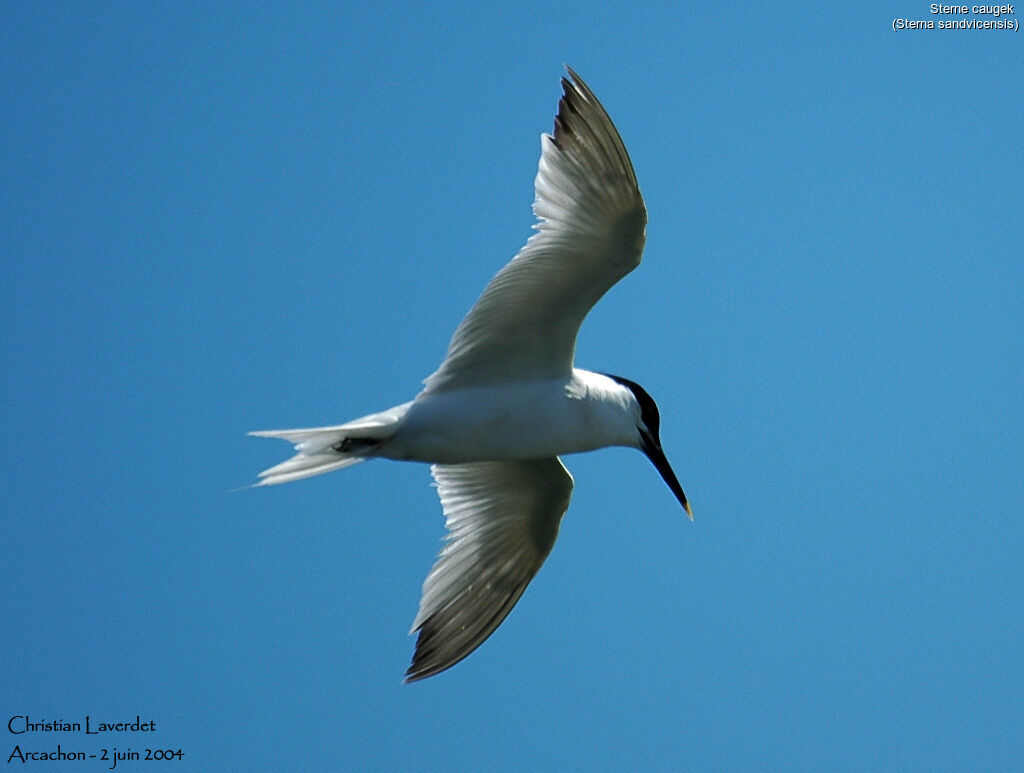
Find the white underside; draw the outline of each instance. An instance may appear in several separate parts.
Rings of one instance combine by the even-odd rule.
[[[371,457],[442,464],[547,458],[612,446],[638,446],[637,424],[628,390],[603,375],[577,369],[567,378],[493,385],[438,392],[425,390],[412,401],[344,424],[327,427],[253,432],[255,436],[280,438],[294,444],[297,455],[260,473],[260,486],[285,483],[347,467]]]
[[[577,369],[570,378],[475,387],[436,393],[425,391],[414,400],[391,438],[381,446],[378,455],[385,458],[452,464],[480,461],[534,459],[592,450],[613,445],[636,446],[638,439],[635,420],[627,407],[627,391],[607,377]]]

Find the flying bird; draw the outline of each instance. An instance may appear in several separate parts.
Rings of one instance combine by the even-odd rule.
[[[539,221],[524,247],[491,281],[455,331],[443,362],[412,401],[338,426],[253,432],[255,436],[278,438],[294,443],[296,455],[260,473],[260,485],[280,484],[347,467],[376,458],[430,463],[446,520],[447,539],[423,585],[419,609],[410,632],[419,634],[406,681],[420,680],[452,667],[481,645],[509,614],[553,547],[574,482],[559,456],[614,446],[634,447],[646,454],[692,520],[691,508],[661,446],[657,404],[638,383],[623,377],[574,368],[575,343],[585,315],[609,289],[640,264],[647,216],[632,164],[616,128],[591,90],[571,68],[567,68],[552,135],[543,134],[533,211]]]

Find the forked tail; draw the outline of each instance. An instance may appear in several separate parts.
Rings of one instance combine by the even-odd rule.
[[[377,414],[373,414],[342,425],[316,428],[249,432],[251,436],[279,438],[295,444],[296,454],[291,458],[260,473],[257,486],[273,485],[298,480],[355,465],[375,455],[375,450],[395,433],[410,404],[406,403]]]

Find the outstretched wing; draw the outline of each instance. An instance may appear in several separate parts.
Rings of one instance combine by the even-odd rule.
[[[430,469],[437,484],[449,532],[448,539],[424,583],[420,607],[410,632],[419,632],[414,657],[405,677],[411,682],[444,671],[471,653],[501,624],[537,572],[555,543],[561,518],[567,510],[573,485],[572,477],[557,457],[523,461],[481,462],[452,465],[435,465]]]
[[[608,289],[639,264],[645,238],[646,212],[630,159],[618,133],[600,102],[572,69],[561,82],[564,94],[559,103],[553,135],[543,135],[533,211],[539,220],[536,231],[516,257],[496,275],[454,333],[443,364],[425,382],[427,391],[440,391],[501,381],[554,378],[571,372],[577,334],[586,314]]]

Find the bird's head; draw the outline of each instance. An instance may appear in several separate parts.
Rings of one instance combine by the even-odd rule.
[[[638,441],[637,445],[652,462],[692,521],[693,517],[690,506],[681,486],[664,453],[659,436],[660,416],[657,406],[653,399],[639,384],[628,379],[610,374],[604,374],[627,389],[635,401],[639,416],[637,421]]]

